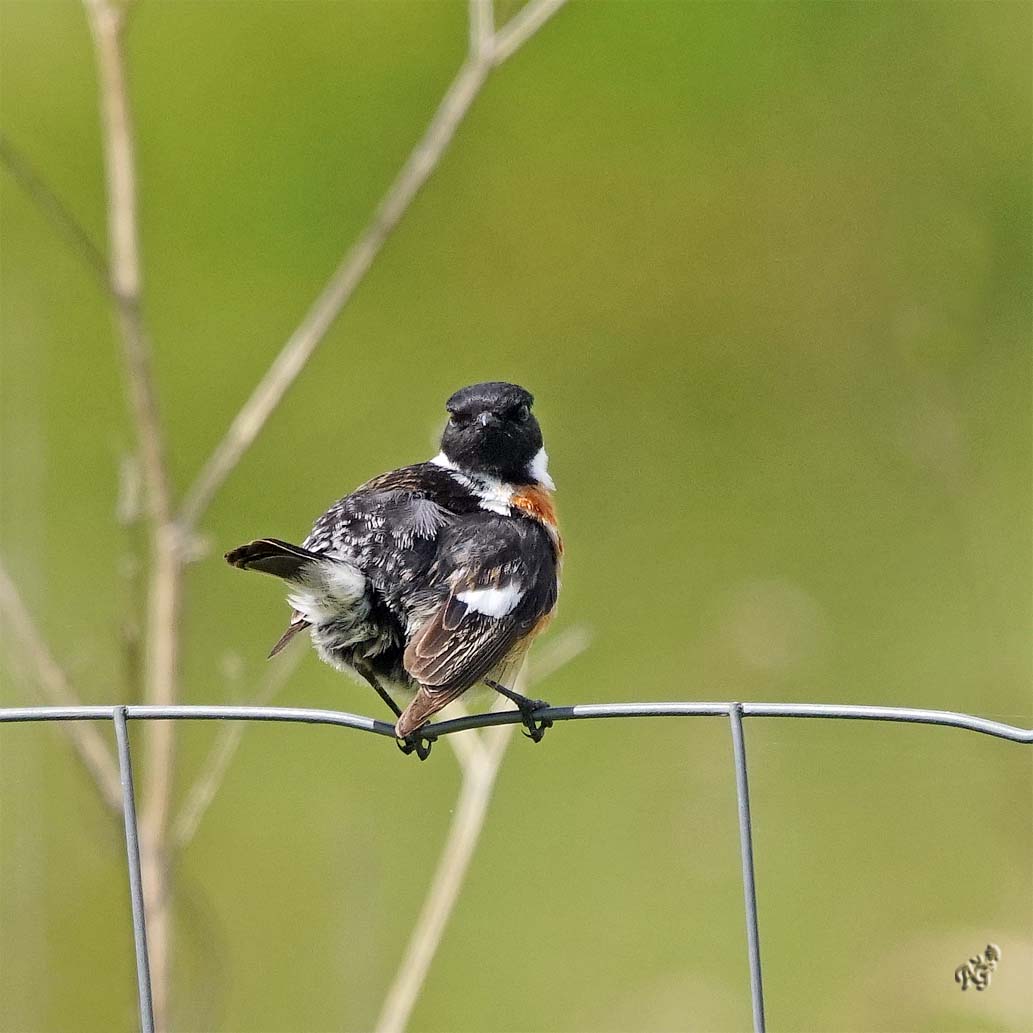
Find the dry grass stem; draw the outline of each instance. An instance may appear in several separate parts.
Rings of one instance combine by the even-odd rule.
[[[84,0],[94,44],[99,83],[99,93],[105,160],[109,254],[107,275],[116,300],[128,390],[152,517],[157,521],[168,521],[171,509],[162,431],[151,371],[149,348],[140,318],[141,274],[137,219],[136,173],[132,123],[127,88],[123,34],[124,9],[106,0]]]
[[[163,432],[151,367],[150,350],[141,315],[141,278],[134,137],[128,90],[124,35],[126,8],[113,0],[84,0],[93,40],[98,77],[106,181],[110,279],[122,347],[126,387],[137,440],[146,495],[150,548],[144,696],[149,704],[166,705],[176,703],[183,566],[178,529],[175,525]],[[140,825],[141,855],[147,907],[152,989],[156,1029],[167,1028],[171,930],[168,903],[168,839],[176,737],[173,722],[148,722]]]
[[[192,840],[202,820],[223,782],[249,722],[225,722],[219,730],[214,743],[201,768],[173,825],[172,839],[176,848],[182,848]],[[270,667],[258,692],[250,703],[257,706],[263,706],[271,702],[291,678],[307,651],[296,646],[288,651],[281,661]]]
[[[13,178],[71,248],[85,263],[92,273],[98,277],[106,290],[110,286],[106,259],[86,230],[28,161],[4,136],[0,134],[0,161],[8,170]]]
[[[177,513],[166,460],[165,439],[151,367],[151,350],[143,321],[135,154],[124,41],[128,6],[116,0],[83,0],[93,39],[98,78],[107,192],[108,260],[105,264],[121,340],[127,396],[136,434],[149,538],[148,588],[143,695],[147,703],[166,706],[177,702],[183,576],[190,554],[184,546],[212,500],[273,413],[369,270],[384,244],[442,158],[490,72],[524,43],[561,5],[557,0],[533,0],[502,30],[495,32],[492,0],[469,0],[469,52],[422,136],[383,197],[366,228],[347,253],[202,468]],[[140,836],[156,1029],[167,1029],[171,948],[169,865],[176,730],[174,721],[153,721],[146,724],[146,754],[141,796]],[[233,728],[220,736],[175,825],[176,843],[190,840],[223,779],[243,733]],[[482,821],[498,764],[479,740],[477,747],[460,746],[457,753],[464,768],[465,835]],[[38,180],[23,177],[23,183],[66,232],[78,238],[77,225]],[[473,850],[459,837],[455,851]]]
[[[494,35],[494,9],[493,0],[469,0],[469,54],[482,58],[489,58],[493,43]]]
[[[562,0],[533,0],[499,33],[490,35],[490,5],[471,0],[471,49],[422,136],[383,197],[370,223],[347,253],[324,288],[229,427],[187,493],[180,515],[181,526],[188,530],[195,527],[221,486],[242,458],[364,278],[380,250],[442,158],[492,68],[510,56],[562,5]]]
[[[36,680],[42,702],[56,706],[77,706],[82,702],[73,689],[67,675],[54,658],[5,568],[0,561],[0,611],[25,654],[36,667]],[[106,806],[116,814],[122,814],[122,794],[118,767],[113,755],[97,728],[90,722],[61,722],[61,729],[68,737],[77,755],[95,784]]]
[[[494,65],[499,65],[509,58],[555,14],[564,4],[566,0],[531,0],[495,34],[493,46],[492,58]]]
[[[485,820],[499,766],[485,763],[476,765],[464,772],[454,816],[427,895],[411,936],[400,968],[386,998],[375,1028],[378,1033],[401,1033],[407,1025],[460,892]]]
[[[398,970],[385,998],[376,1026],[377,1033],[401,1033],[407,1026],[460,893],[483,829],[497,776],[516,726],[510,725],[447,736],[460,762],[462,779],[454,816],[426,896]],[[536,667],[535,682],[558,670],[588,647],[589,637],[584,628],[573,628],[555,640],[551,649],[545,651]],[[506,709],[508,701],[499,696],[494,709]]]

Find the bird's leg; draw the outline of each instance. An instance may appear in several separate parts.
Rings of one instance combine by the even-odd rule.
[[[526,736],[536,743],[541,741],[544,736],[546,729],[552,727],[553,722],[546,718],[536,720],[534,716],[535,711],[549,707],[549,703],[543,700],[533,700],[490,679],[485,679],[485,684],[507,698],[516,705],[523,719],[523,723],[527,729]]]
[[[395,715],[396,719],[400,717],[402,712],[398,705],[382,686],[374,674],[369,670],[363,667],[357,667],[355,668],[362,678],[368,682],[389,707]]]
[[[415,752],[419,759],[423,761],[429,757],[432,746],[432,741],[422,736],[418,730],[405,738],[396,738],[396,744],[403,754],[409,755]]]
[[[406,756],[415,752],[421,761],[429,757],[432,743],[416,732],[404,739],[396,738],[396,744]],[[402,711],[397,704],[380,683],[374,674],[366,668],[356,667],[357,672],[367,681],[390,708],[397,719],[401,717]]]

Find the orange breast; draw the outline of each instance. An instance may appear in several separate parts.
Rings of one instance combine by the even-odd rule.
[[[562,555],[563,545],[559,531],[556,513],[550,492],[538,485],[533,485],[521,488],[510,498],[510,504],[541,523],[548,531],[556,547],[557,555]]]

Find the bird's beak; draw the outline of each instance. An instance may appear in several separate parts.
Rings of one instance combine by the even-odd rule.
[[[497,416],[490,412],[485,411],[478,416],[478,421],[482,427],[487,427],[490,425],[496,426],[500,422]]]

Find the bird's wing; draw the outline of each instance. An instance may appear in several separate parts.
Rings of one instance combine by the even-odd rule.
[[[543,532],[516,526],[512,520],[485,520],[480,542],[467,542],[455,551],[462,563],[450,579],[450,592],[410,641],[404,656],[404,668],[421,687],[398,723],[398,733],[407,735],[494,669],[555,605],[557,590],[556,571],[551,546]]]
[[[428,462],[388,472],[365,483],[330,507],[315,523],[303,547],[318,552],[361,552],[367,548],[388,546],[392,550],[420,550],[423,544],[434,540],[455,515],[477,510],[477,500],[447,471]]]
[[[412,618],[414,607],[426,613],[443,597],[448,588],[443,578],[430,588],[431,573],[442,540],[457,523],[478,510],[478,498],[448,470],[426,463],[395,470],[374,478],[334,504],[316,523],[305,543],[305,548],[352,564],[367,578],[370,595],[397,622],[400,637]]]

